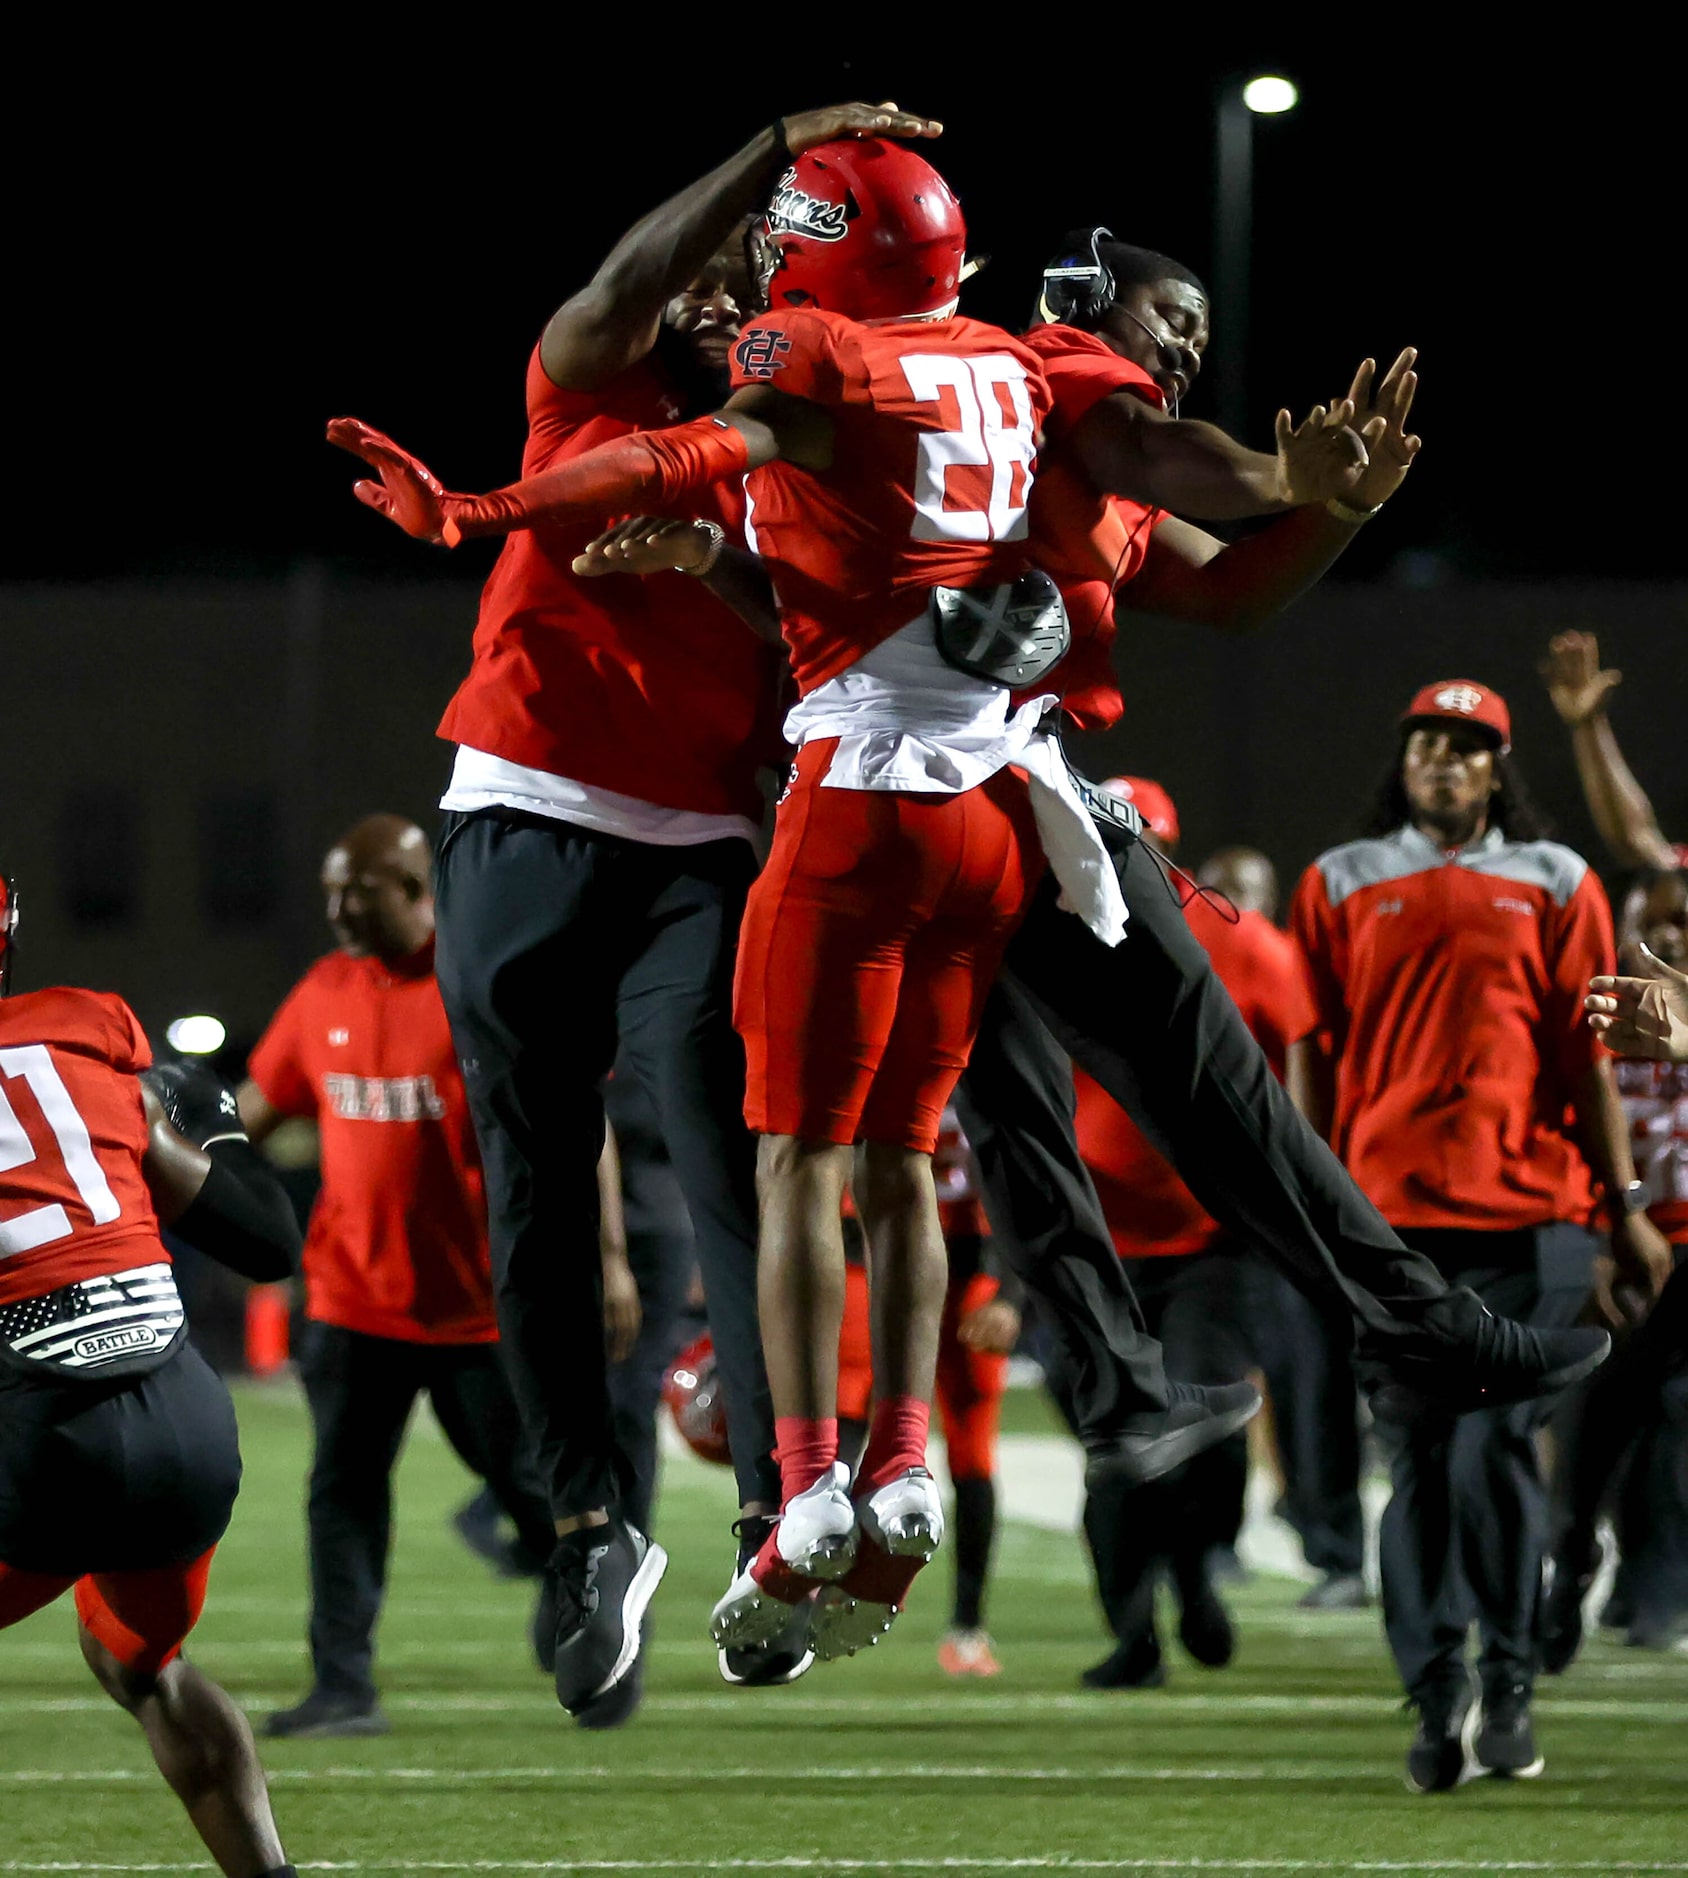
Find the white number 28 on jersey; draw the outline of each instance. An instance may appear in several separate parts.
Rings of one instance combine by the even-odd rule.
[[[96,1224],[110,1223],[120,1216],[120,1207],[95,1156],[89,1132],[44,1044],[33,1044],[0,1050],[0,1175],[36,1160],[36,1151],[5,1091],[5,1079],[21,1079],[28,1085],[55,1138],[68,1176]],[[32,1250],[72,1234],[73,1225],[63,1205],[49,1203],[0,1219],[0,1259]]]
[[[1031,484],[1036,437],[1024,366],[1007,354],[964,356],[908,354],[901,361],[910,394],[918,402],[937,402],[945,390],[953,392],[959,416],[959,428],[920,434],[912,533],[915,539],[981,541],[1024,539],[1027,529],[1026,502]],[[960,466],[989,467],[991,475],[988,505],[983,508],[946,507],[946,470]]]

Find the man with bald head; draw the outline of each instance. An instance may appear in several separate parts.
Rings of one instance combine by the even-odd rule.
[[[305,1737],[385,1733],[373,1677],[373,1632],[382,1599],[390,1534],[390,1476],[415,1399],[426,1390],[447,1438],[513,1517],[526,1550],[542,1561],[553,1542],[548,1504],[524,1475],[519,1416],[501,1366],[492,1297],[482,1173],[464,1091],[434,975],[434,914],[427,841],[418,826],[396,815],[377,814],[360,821],[327,853],[320,877],[336,949],[315,963],[285,1001],[249,1059],[249,1077],[237,1094],[242,1121],[256,1142],[290,1116],[311,1117],[319,1125],[322,1185],[302,1254],[308,1328],[299,1362],[316,1433],[308,1506],[313,1686],[301,1704],[269,1717],[266,1733]]]

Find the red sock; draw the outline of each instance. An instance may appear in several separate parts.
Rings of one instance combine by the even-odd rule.
[[[924,1466],[931,1411],[929,1403],[913,1396],[894,1396],[877,1401],[873,1409],[868,1438],[855,1489],[856,1493],[872,1492],[913,1467]]]
[[[782,1502],[787,1502],[816,1483],[838,1457],[838,1428],[836,1418],[776,1417],[776,1458],[781,1470]]]

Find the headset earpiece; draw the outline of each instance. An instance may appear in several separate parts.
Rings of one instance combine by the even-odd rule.
[[[1038,308],[1045,320],[1089,330],[1097,326],[1113,304],[1117,291],[1115,281],[1099,251],[1100,242],[1113,239],[1108,227],[1096,226],[1072,233],[1062,251],[1044,270]]]

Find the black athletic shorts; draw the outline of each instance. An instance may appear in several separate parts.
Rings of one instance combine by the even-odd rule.
[[[36,1377],[0,1364],[0,1560],[18,1570],[76,1577],[93,1572],[140,1570],[194,1559],[212,1547],[227,1528],[239,1487],[241,1464],[233,1405],[224,1384],[185,1340],[159,1368],[142,1376],[107,1381]]]

